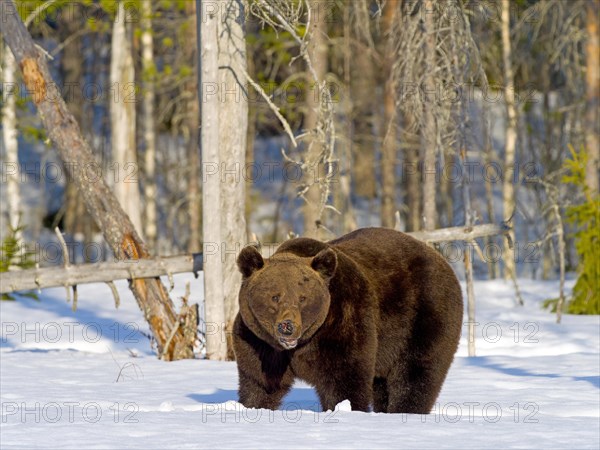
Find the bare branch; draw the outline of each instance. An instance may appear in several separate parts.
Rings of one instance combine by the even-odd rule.
[[[269,107],[273,112],[279,120],[284,129],[291,141],[294,147],[297,147],[297,143],[290,126],[287,120],[283,116],[280,111],[280,108],[275,105],[271,100],[264,90],[259,84],[255,82],[244,67],[240,66],[240,68],[245,77],[247,82],[251,84],[254,89],[260,94],[267,103]]]

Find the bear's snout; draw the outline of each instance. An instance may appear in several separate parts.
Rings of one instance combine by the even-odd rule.
[[[277,333],[279,342],[285,349],[289,350],[295,348],[298,344],[298,340],[300,336],[301,326],[291,320],[287,319],[285,320],[281,320],[277,325]]]
[[[277,328],[279,333],[286,336],[292,335],[294,331],[294,326],[292,321],[290,320],[286,320],[278,324]]]

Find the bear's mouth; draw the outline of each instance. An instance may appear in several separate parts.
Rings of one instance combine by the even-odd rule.
[[[296,347],[298,343],[298,339],[293,339],[280,337],[279,340],[283,347],[287,349],[292,349]]]

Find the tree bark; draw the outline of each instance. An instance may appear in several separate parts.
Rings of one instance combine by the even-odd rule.
[[[337,208],[341,214],[341,219],[336,229],[336,235],[342,235],[348,233],[356,228],[356,222],[352,202],[352,184],[353,162],[353,140],[352,119],[353,100],[351,97],[351,70],[353,59],[351,44],[350,15],[350,8],[345,8],[343,14],[343,46],[340,48],[343,53],[343,63],[344,85],[345,94],[341,106],[341,111],[344,118],[343,123],[343,127],[345,131],[339,163],[339,183],[336,190],[337,204]]]
[[[194,78],[184,86],[186,97],[184,101],[184,108],[185,116],[183,129],[186,143],[186,150],[188,161],[187,211],[189,216],[189,229],[190,235],[187,247],[188,252],[192,253],[200,251],[202,246],[202,217],[201,166],[199,146],[200,132],[200,109],[198,97],[198,76],[197,71]],[[189,30],[189,39],[183,45],[183,55],[187,61],[197,60],[197,46],[193,45],[197,38],[195,29]],[[190,17],[196,16],[196,2],[187,2],[185,8]]]
[[[321,114],[321,99],[322,93],[319,85],[324,79],[327,72],[327,25],[321,1],[310,0],[307,5],[313,12],[310,27],[310,40],[308,44],[308,54],[316,73],[318,79],[313,81],[307,69],[307,80],[306,103],[306,111],[304,117],[304,127],[307,132],[312,134],[304,160],[306,165],[303,175],[303,183],[309,188],[304,195],[306,201],[303,207],[304,225],[304,236],[317,238],[319,233],[318,224],[321,219],[319,212],[319,206],[321,202],[321,190],[318,180],[322,175],[323,169],[319,163],[321,153],[323,149],[317,130]]]
[[[8,46],[2,46],[2,80],[3,86],[2,133],[4,152],[3,156],[6,169],[6,196],[8,212],[8,226],[9,230],[14,230],[14,236],[19,246],[22,239],[22,233],[18,228],[21,224],[21,202],[19,186],[20,180],[20,169],[18,157],[17,123],[16,112],[16,99],[18,87],[16,80],[16,75],[17,67],[15,59]]]
[[[249,168],[255,162],[254,147],[257,130],[258,110],[256,102],[248,102],[248,124],[246,138],[246,143],[245,161]],[[245,189],[245,209],[246,235],[250,238],[253,232],[251,228],[251,220],[253,208],[252,189],[253,181],[251,176],[247,176],[245,180],[246,184]],[[247,70],[252,79],[256,79],[256,75],[255,64],[253,60],[253,56],[247,52],[246,57]],[[259,24],[256,22],[251,22],[245,26],[253,27],[253,31],[247,30],[247,32],[259,33]]]
[[[510,31],[510,0],[502,0],[501,27],[503,60],[504,82],[504,97],[506,108],[505,148],[503,190],[502,189],[504,219],[507,220],[513,214],[516,205],[515,190],[513,180],[515,157],[517,138],[517,116],[515,100],[514,74],[512,64],[512,55]],[[516,277],[514,253],[510,247],[507,240],[504,241],[504,278],[509,279]],[[511,233],[511,237],[514,243],[514,233]]]
[[[374,135],[373,116],[378,107],[376,97],[372,94],[377,88],[379,82],[376,73],[376,64],[371,53],[362,48],[356,49],[359,44],[355,43],[353,48],[351,85],[350,96],[353,104],[350,118],[352,122],[352,130],[351,137],[353,154],[352,176],[354,195],[368,199],[370,205],[376,197],[376,168],[375,157],[376,143]]]
[[[221,247],[223,240],[221,232],[222,222],[220,168],[220,99],[218,91],[219,87],[219,46],[218,29],[222,5],[214,3],[215,9],[203,8],[204,3],[197,2],[197,23],[201,30],[198,34],[199,38],[199,61],[201,78],[199,82],[200,90],[199,98],[201,113],[201,140],[203,173],[202,202],[204,253],[204,286],[206,333],[206,355],[208,359],[225,360],[227,356],[227,347],[223,332],[225,324],[223,265],[221,261]]]
[[[434,18],[435,2],[431,0],[425,0],[424,5],[425,22],[424,27],[425,32],[426,72],[425,82],[426,90],[426,97],[424,101],[424,125],[422,129],[422,134],[424,150],[423,167],[423,193],[422,197],[423,209],[423,230],[434,230],[437,222],[436,201],[436,174],[437,136],[438,132],[434,113],[435,103],[435,82],[432,74],[435,70],[436,50],[436,26]]]
[[[242,0],[222,0],[220,20],[217,25],[219,40],[219,82],[221,101],[219,107],[219,147],[221,166],[221,219],[222,241],[221,256],[223,264],[223,287],[225,318],[225,330],[227,338],[228,359],[234,359],[232,340],[233,323],[238,312],[238,296],[241,283],[241,275],[237,267],[236,260],[242,245],[247,242],[245,215],[245,181],[242,176],[245,159],[248,119],[248,104],[245,84],[240,83],[246,71],[246,45],[244,33],[244,8]]]
[[[422,192],[419,165],[419,157],[420,141],[418,136],[410,130],[415,129],[414,121],[414,117],[405,112],[403,114],[403,126],[402,141],[404,142],[405,154],[402,169],[402,175],[404,179],[407,213],[406,227],[407,231],[417,231],[421,229],[421,213],[422,207],[421,196]]]
[[[128,12],[121,0],[118,6],[113,28],[111,52],[110,85],[115,98],[111,98],[110,105],[112,161],[114,169],[109,177],[117,199],[131,220],[136,230],[142,230],[141,219],[139,184],[139,178],[136,150],[136,113],[135,109],[136,103],[134,63],[132,53],[131,30],[127,23]]]
[[[106,240],[117,258],[121,260],[133,260],[149,258],[149,254],[145,244],[136,231],[131,221],[104,180],[88,144],[83,138],[77,123],[67,108],[56,85],[52,79],[46,61],[37,49],[30,35],[25,28],[17,13],[16,6],[12,0],[0,0],[0,17],[3,35],[22,71],[24,81],[40,114],[42,121],[70,176],[81,192],[88,210],[103,233]],[[170,360],[186,358],[193,358],[193,341],[188,340],[179,326],[173,304],[159,278],[132,280],[130,287],[156,340],[159,354],[165,359]],[[164,348],[174,328],[178,327],[168,347]]]
[[[142,56],[142,84],[143,90],[142,125],[145,150],[144,155],[144,202],[145,206],[144,233],[150,249],[156,249],[157,241],[157,215],[156,196],[157,192],[156,183],[156,136],[154,118],[155,86],[155,74],[152,26],[152,0],[141,0],[141,18],[142,32],[141,36]]]
[[[482,121],[484,140],[484,145],[485,163],[489,165],[493,160],[493,149],[489,119],[489,108],[488,103],[484,101],[482,105],[482,113],[483,117]],[[486,177],[485,182],[485,188],[486,206],[488,218],[488,222],[492,223],[495,222],[494,204],[493,189],[493,185],[490,177]],[[496,279],[496,263],[491,258],[487,261],[488,273],[490,279]],[[486,246],[490,246],[494,242],[490,236],[485,239]]]
[[[586,63],[587,67],[586,78],[586,114],[585,118],[586,128],[586,148],[588,156],[588,164],[586,168],[586,183],[592,195],[598,194],[599,190],[600,148],[599,136],[600,132],[599,114],[600,102],[600,31],[598,18],[600,7],[597,1],[588,1],[586,15],[586,27],[588,38],[586,46]]]
[[[385,82],[384,99],[384,137],[382,147],[381,172],[382,179],[381,218],[381,223],[382,227],[393,228],[395,220],[396,165],[397,145],[397,118],[395,104],[395,93],[394,84],[392,78],[392,64],[393,60],[384,56],[383,60],[384,64],[383,72],[387,78]],[[397,6],[397,0],[389,0],[386,4],[383,13],[383,32],[387,39],[385,47],[387,55],[393,54],[393,23]]]

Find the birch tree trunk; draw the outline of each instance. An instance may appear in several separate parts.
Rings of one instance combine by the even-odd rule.
[[[16,74],[17,68],[15,59],[8,46],[3,46],[2,50],[2,73],[3,93],[2,124],[2,134],[4,151],[3,156],[6,169],[2,171],[6,173],[6,198],[8,210],[8,228],[12,230],[16,230],[15,237],[19,244],[22,239],[22,233],[17,229],[21,221],[21,203],[19,185],[20,171],[18,157],[17,123],[16,114],[16,101],[17,89]]]
[[[510,31],[510,0],[502,0],[501,27],[503,61],[504,81],[504,96],[506,108],[505,149],[503,187],[502,191],[504,219],[507,220],[513,213],[516,205],[515,190],[513,180],[517,134],[517,117],[515,101],[515,95],[514,76],[512,64],[512,55]],[[508,240],[504,240],[504,279],[510,279],[516,276],[514,256],[513,249],[510,248]],[[511,232],[511,238],[514,243],[514,232]]]
[[[586,46],[586,63],[587,67],[586,78],[586,114],[585,118],[586,126],[586,148],[589,159],[586,169],[586,183],[589,188],[592,195],[597,194],[599,190],[600,144],[599,140],[600,128],[599,120],[600,98],[600,31],[598,18],[600,7],[597,1],[587,1],[586,26],[588,40]]]
[[[321,219],[319,213],[319,205],[321,201],[321,194],[318,179],[321,175],[323,167],[319,167],[320,155],[324,151],[317,132],[321,110],[321,95],[319,83],[324,80],[327,70],[327,44],[326,40],[327,26],[323,9],[323,3],[316,0],[310,0],[307,5],[313,13],[311,18],[310,31],[310,40],[308,44],[308,54],[314,68],[318,80],[312,80],[310,74],[307,74],[306,110],[304,117],[304,127],[307,132],[312,134],[310,143],[304,159],[306,163],[303,175],[303,182],[309,188],[304,195],[306,202],[303,207],[304,225],[304,236],[318,238],[318,223]]]
[[[397,117],[395,109],[395,93],[394,84],[392,80],[392,60],[384,56],[384,68],[383,72],[387,78],[385,83],[384,102],[384,136],[382,150],[381,170],[382,180],[381,221],[381,227],[394,228],[395,216],[396,159],[397,147]],[[385,53],[389,55],[393,54],[394,48],[392,35],[393,29],[393,23],[397,6],[397,0],[389,0],[386,4],[383,13],[383,32],[387,40],[385,47]]]
[[[221,231],[222,223],[220,169],[220,134],[219,59],[218,23],[220,19],[221,5],[217,3],[212,3],[215,8],[208,9],[208,4],[197,1],[197,23],[201,30],[198,34],[199,39],[199,73],[201,77],[199,84],[200,93],[199,98],[201,113],[201,139],[203,174],[202,198],[203,202],[202,215],[204,250],[204,287],[206,331],[206,355],[208,359],[223,360],[227,358],[227,347],[223,332],[225,322],[223,265],[221,261],[220,248],[223,241]]]
[[[157,239],[157,218],[156,195],[156,138],[154,118],[155,86],[155,74],[152,26],[152,0],[141,0],[141,20],[142,32],[141,36],[142,58],[143,101],[142,116],[143,137],[145,146],[144,161],[144,202],[145,206],[144,229],[145,237],[151,249],[156,249]]]
[[[80,191],[89,212],[103,233],[116,258],[124,260],[148,259],[149,255],[145,244],[138,234],[131,221],[101,175],[101,171],[93,156],[88,143],[83,139],[80,129],[61,96],[56,83],[52,80],[47,63],[36,47],[19,16],[13,0],[0,0],[0,20],[3,36],[21,69],[26,87],[32,94],[32,99],[37,108],[45,128],[68,172]],[[173,304],[159,278],[149,279],[132,279],[130,287],[156,341],[159,355],[164,359],[171,360],[187,358],[193,358],[193,347],[196,337],[195,328],[187,332],[179,326],[181,317],[189,318],[189,310],[177,317]]]
[[[135,132],[136,128],[135,97],[135,74],[133,61],[130,29],[127,25],[127,13],[123,2],[119,3],[113,27],[111,51],[110,85],[114,96],[110,101],[111,135],[112,162],[114,170],[110,174],[111,180],[116,197],[131,220],[136,230],[142,230],[141,221],[141,206],[138,181],[139,174],[137,161]]]
[[[436,205],[436,179],[435,172],[437,148],[437,127],[434,113],[435,103],[435,84],[433,73],[435,69],[436,41],[434,13],[435,4],[433,0],[424,1],[425,14],[424,31],[425,29],[426,74],[425,81],[426,91],[424,103],[424,127],[422,127],[422,134],[424,150],[423,171],[423,193],[422,197],[423,209],[423,230],[435,230],[437,220]]]
[[[221,166],[221,219],[222,241],[221,256],[223,264],[223,287],[225,318],[225,329],[228,347],[228,359],[234,359],[233,348],[231,340],[234,321],[239,309],[238,296],[241,283],[241,276],[236,264],[237,255],[247,241],[245,215],[245,193],[246,185],[241,173],[245,163],[246,144],[248,121],[248,102],[245,94],[246,86],[240,83],[246,72],[246,45],[243,26],[245,17],[243,0],[222,0],[218,24],[219,50],[218,62],[219,66],[220,107],[219,112],[219,147]]]

